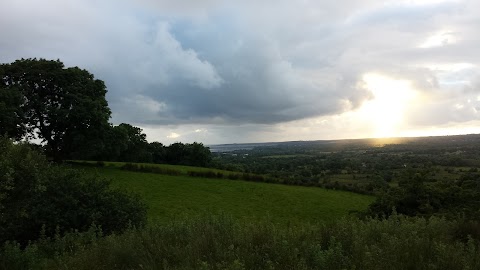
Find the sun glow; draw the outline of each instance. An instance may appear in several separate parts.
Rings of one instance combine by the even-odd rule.
[[[404,114],[408,108],[408,104],[414,99],[416,94],[412,87],[410,82],[406,80],[400,80],[394,79],[381,75],[373,73],[363,75],[363,82],[365,83],[365,87],[372,93],[373,97],[372,99],[364,103],[359,112],[367,122],[371,124],[373,129],[372,134],[375,137],[390,137],[397,136],[404,121]]]
[[[427,49],[425,48],[439,47],[444,46],[458,42],[458,38],[456,37],[452,31],[444,30],[446,31],[441,31],[434,34],[430,36],[417,47]]]

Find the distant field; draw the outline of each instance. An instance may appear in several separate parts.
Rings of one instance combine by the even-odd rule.
[[[224,213],[240,219],[250,220],[268,219],[280,224],[307,222],[315,223],[332,221],[346,215],[351,211],[357,211],[364,210],[373,201],[374,197],[339,191],[308,187],[302,187],[219,179],[196,178],[185,176],[173,176],[145,173],[126,171],[111,166],[102,168],[85,167],[84,169],[91,172],[96,172],[102,176],[112,179],[115,186],[131,190],[142,195],[149,207],[149,220],[154,221],[164,221],[180,217],[205,213]],[[171,167],[179,170],[195,168],[195,167],[173,166]]]

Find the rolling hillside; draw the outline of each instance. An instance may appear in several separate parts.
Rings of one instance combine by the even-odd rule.
[[[84,169],[113,180],[114,186],[130,190],[141,195],[149,206],[149,217],[151,221],[165,221],[185,216],[206,213],[226,214],[244,220],[258,220],[267,219],[277,223],[318,222],[329,222],[337,219],[353,211],[364,210],[374,199],[373,197],[346,192],[313,188],[229,180],[225,179],[211,179],[191,177],[185,175],[175,176],[120,170],[117,166],[96,167],[85,167]],[[177,167],[169,165],[169,168],[185,171],[185,167]]]

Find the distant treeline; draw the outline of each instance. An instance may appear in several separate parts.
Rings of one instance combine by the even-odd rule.
[[[86,159],[108,161],[137,162],[142,163],[162,163],[178,165],[201,166],[207,166],[211,160],[211,151],[201,143],[174,143],[169,146],[166,146],[159,142],[154,142],[148,143],[145,135],[140,128],[127,124],[123,123],[117,126],[111,126],[105,134],[105,138],[102,144],[102,149],[93,156],[85,156],[80,153],[71,153],[70,159]]]

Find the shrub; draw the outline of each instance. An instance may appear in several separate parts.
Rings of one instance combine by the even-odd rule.
[[[105,233],[121,231],[132,225],[141,226],[146,223],[146,207],[137,196],[110,188],[109,181],[79,171],[56,165],[49,164],[44,156],[35,151],[26,144],[15,145],[7,139],[0,138],[0,243],[10,240],[14,240],[24,244],[39,237],[42,230],[45,236],[52,236],[56,233],[62,233],[71,229],[86,230],[93,224],[99,225]]]

